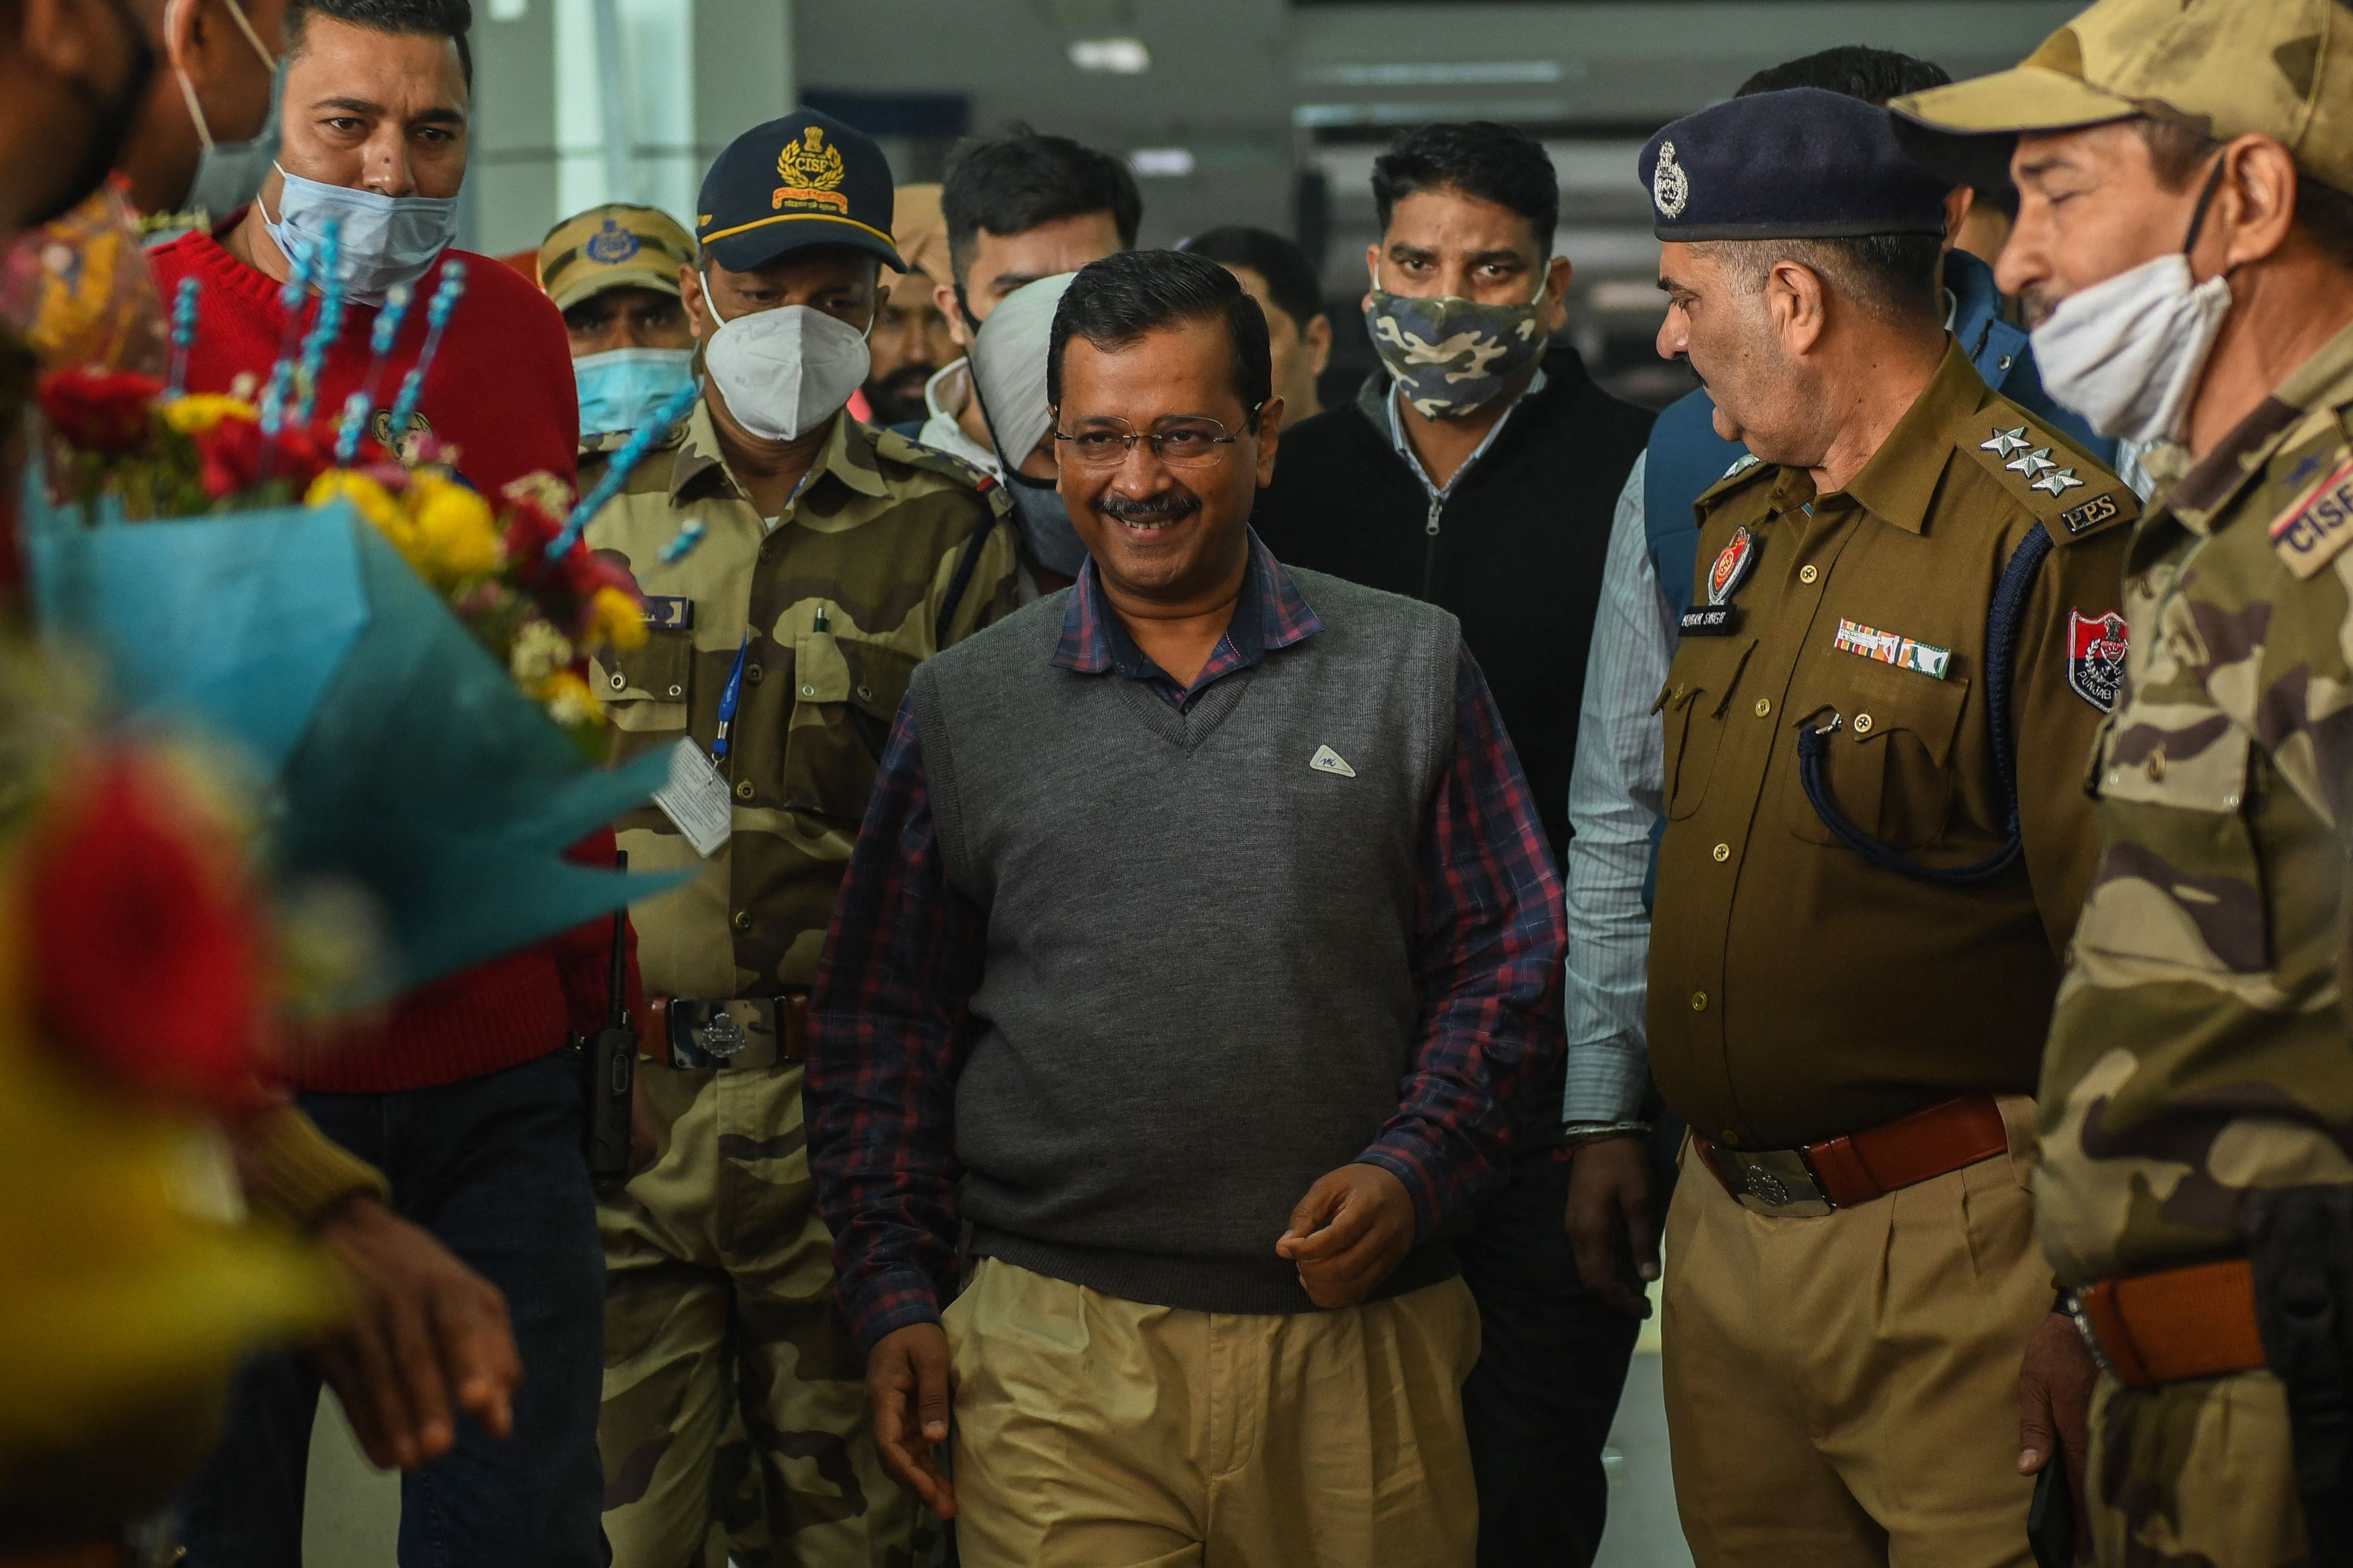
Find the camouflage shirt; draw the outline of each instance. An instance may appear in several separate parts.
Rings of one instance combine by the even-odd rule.
[[[2128,553],[2124,601],[2131,629],[2125,693],[2100,734],[2092,776],[2104,846],[2059,1001],[2041,1085],[2044,1164],[2037,1193],[2042,1232],[2062,1280],[2073,1286],[2242,1253],[2241,1198],[2256,1188],[2353,1180],[2353,1058],[2338,1001],[2340,814],[2353,749],[2353,328],[2347,329],[2286,381],[2147,514]]]
[[[616,723],[616,762],[691,737],[708,754],[716,737],[721,699],[741,647],[744,665],[727,757],[717,765],[733,792],[733,836],[687,884],[632,910],[648,993],[709,999],[775,994],[809,985],[840,879],[865,812],[881,751],[915,664],[1013,608],[1017,549],[1002,493],[966,464],[842,415],[795,498],[770,528],[729,470],[703,404],[666,446],[650,456],[587,528],[589,543],[625,561],[649,598],[649,643],[594,674]],[[619,842],[636,870],[698,865],[694,848],[660,811],[649,806],[621,818]],[[671,564],[660,553],[691,519],[708,530],[699,545]],[[582,457],[582,489],[601,478],[600,454]]]

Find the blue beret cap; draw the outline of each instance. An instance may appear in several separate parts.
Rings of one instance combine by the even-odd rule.
[[[1640,172],[1651,195],[1656,237],[1670,241],[1847,237],[1865,235],[1945,232],[1943,201],[1951,184],[1914,162],[1900,144],[1888,111],[1862,100],[1820,89],[1801,88],[1736,98],[1671,123],[1651,139],[1641,153]]]
[[[880,145],[863,132],[826,114],[805,109],[743,132],[720,154],[704,175],[699,196],[696,237],[702,249],[732,272],[755,269],[795,249],[814,246],[844,246],[871,254],[893,270],[906,270],[891,235],[895,185]]]

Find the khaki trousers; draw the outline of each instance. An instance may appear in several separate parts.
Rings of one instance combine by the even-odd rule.
[[[1471,1568],[1477,1530],[1476,1503],[1458,1395],[1480,1346],[1475,1307],[1460,1279],[1350,1310],[1284,1315],[1215,1314],[1134,1303],[987,1258],[944,1317],[955,1373],[954,1463],[959,1558],[969,1568]]]
[[[1671,1206],[1666,1233],[1662,1367],[1679,1513],[1698,1568],[2031,1568],[2025,1531],[2033,1482],[2018,1475],[2018,1375],[2028,1338],[2052,1309],[2051,1274],[2033,1234],[2031,1182],[2035,1146],[2031,1100],[2002,1100],[2010,1152],[1820,1218],[1771,1218],[1743,1208],[1696,1159],[1687,1159]]]

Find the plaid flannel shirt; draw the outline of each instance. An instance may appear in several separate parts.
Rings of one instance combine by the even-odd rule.
[[[967,1012],[981,978],[987,942],[984,913],[947,881],[931,817],[921,746],[910,707],[902,703],[835,912],[812,997],[807,1087],[812,1172],[832,1235],[840,1302],[863,1347],[910,1323],[936,1321],[957,1274],[953,1110],[955,1080],[982,1027]],[[1565,938],[1560,885],[1523,775],[1481,672],[1465,649],[1457,663],[1455,749],[1432,802],[1419,852],[1413,951],[1422,1020],[1396,1111],[1358,1159],[1391,1171],[1411,1197],[1423,1239],[1461,1228],[1478,1200],[1502,1185],[1516,1144],[1537,1121],[1528,1102],[1563,1051],[1559,981]],[[1138,679],[1182,710],[1219,680],[1319,633],[1322,625],[1289,575],[1253,536],[1251,564],[1230,626],[1194,682],[1182,687],[1144,655],[1103,602],[1090,562],[1071,592],[1054,665],[1078,673]]]

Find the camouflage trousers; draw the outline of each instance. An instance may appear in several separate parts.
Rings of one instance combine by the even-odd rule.
[[[2102,1568],[2296,1568],[2306,1562],[2304,1525],[2296,1493],[2284,1392],[2270,1372],[2256,1372],[2140,1391],[2102,1376],[2092,1408],[2087,1489],[2096,1563]]]
[[[607,1356],[599,1436],[606,1482],[603,1521],[617,1568],[724,1568],[730,1554],[745,1568],[921,1568],[943,1553],[942,1528],[881,1470],[867,1429],[862,1357],[833,1309],[829,1234],[818,1213],[807,1154],[800,1068],[691,1073],[640,1060],[639,1071],[663,1132],[657,1163],[598,1211],[607,1266]]]

